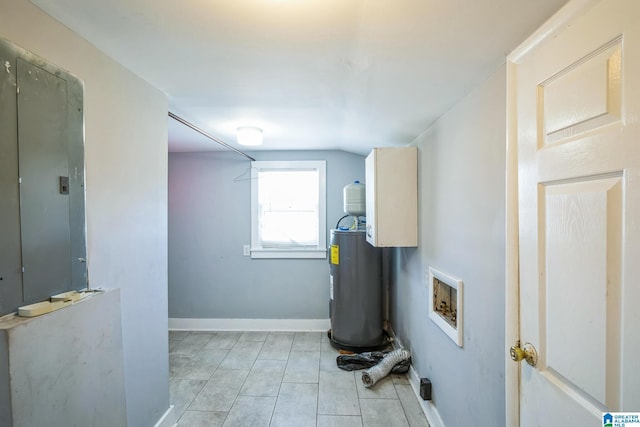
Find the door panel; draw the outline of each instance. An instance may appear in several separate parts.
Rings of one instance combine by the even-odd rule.
[[[544,130],[542,142],[546,145],[565,140],[573,135],[579,135],[607,124],[620,120],[621,98],[621,39],[617,38],[569,66],[538,86],[539,104],[543,111],[538,117]]]
[[[17,80],[19,88],[17,102],[18,120],[19,171],[22,182],[20,188],[20,220],[22,241],[23,287],[24,300],[28,303],[44,300],[51,295],[71,288],[70,230],[68,183],[66,195],[61,190],[60,177],[69,177],[68,140],[67,87],[66,81],[20,58],[17,61]]]
[[[602,411],[637,411],[640,400],[640,373],[631,365],[640,350],[639,314],[640,295],[640,223],[640,138],[640,2],[632,0],[603,0],[580,13],[557,34],[545,40],[520,59],[517,68],[517,101],[519,198],[520,340],[534,345],[539,353],[536,367],[520,365],[520,426],[601,426]]]
[[[620,353],[619,333],[620,329],[619,313],[620,261],[623,181],[621,176],[611,177],[604,176],[568,183],[547,183],[542,185],[540,229],[544,235],[540,239],[542,270],[547,273],[541,283],[544,288],[540,323],[544,330],[546,354],[542,357],[549,372],[559,381],[601,404],[611,408],[618,406],[616,388],[620,385],[619,369],[608,370],[607,365],[613,368]]]

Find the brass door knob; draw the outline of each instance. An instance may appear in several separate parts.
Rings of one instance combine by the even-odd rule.
[[[529,343],[525,343],[521,349],[519,341],[515,346],[510,347],[510,356],[513,361],[519,362],[524,359],[528,364],[535,367],[537,363],[537,352],[534,346]]]

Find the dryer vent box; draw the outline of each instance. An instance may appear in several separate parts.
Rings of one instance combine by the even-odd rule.
[[[449,274],[444,273],[430,266],[427,277],[427,283],[429,290],[429,318],[450,338],[459,346],[463,347],[463,328],[462,324],[463,316],[463,281]]]

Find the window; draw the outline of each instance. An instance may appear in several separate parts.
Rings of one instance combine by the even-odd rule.
[[[252,258],[326,258],[326,165],[324,161],[254,161],[252,165],[252,184],[251,189],[252,205],[252,225],[251,254]]]

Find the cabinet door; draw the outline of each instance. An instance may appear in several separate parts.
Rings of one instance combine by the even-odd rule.
[[[18,84],[20,88],[17,105],[18,113],[18,140],[20,184],[20,224],[22,244],[23,291],[25,301],[34,302],[68,289],[71,284],[69,205],[68,183],[62,190],[61,181],[69,178],[67,111],[67,86],[66,81],[18,57],[17,64]]]
[[[13,66],[9,67],[10,73],[4,72],[0,73],[0,316],[10,312],[23,303],[20,242],[20,209],[19,202],[17,128],[16,87],[17,83]],[[0,39],[0,62],[6,66],[6,60],[11,65],[15,65],[15,57],[12,57],[12,52],[7,52]]]
[[[417,147],[401,147],[399,148],[375,148],[366,160],[367,232],[367,241],[376,247],[417,247]]]
[[[367,223],[366,228],[366,238],[369,243],[374,246],[377,246],[376,235],[377,226],[376,228],[377,212],[376,205],[377,201],[376,194],[376,172],[375,164],[376,160],[376,149],[374,149],[367,157],[365,161],[365,181],[366,185],[365,189],[366,201],[366,219]]]

